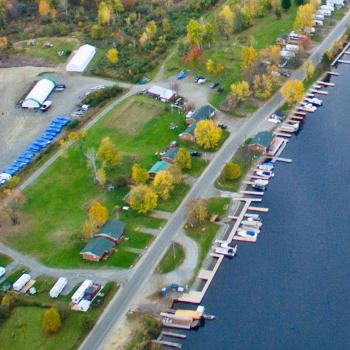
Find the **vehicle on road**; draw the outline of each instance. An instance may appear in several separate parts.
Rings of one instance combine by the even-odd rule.
[[[180,71],[177,76],[177,79],[180,80],[184,79],[187,75],[187,72],[185,71]]]
[[[197,76],[195,79],[195,83],[199,84],[203,84],[206,83],[207,79],[203,76]]]
[[[57,92],[61,92],[65,90],[66,89],[66,85],[64,84],[56,84],[54,91]]]
[[[201,156],[201,152],[197,151],[191,151],[190,154],[191,157],[200,157]]]
[[[6,272],[6,269],[5,268],[0,266],[0,278],[4,276]]]
[[[218,87],[219,85],[219,83],[217,82],[213,82],[215,83],[212,83],[209,85],[210,89],[214,89]]]
[[[218,123],[218,127],[219,127],[224,130],[227,129],[227,125],[223,123]]]
[[[48,100],[44,102],[43,103],[40,108],[40,109],[42,112],[46,112],[51,106],[52,105],[52,101]]]

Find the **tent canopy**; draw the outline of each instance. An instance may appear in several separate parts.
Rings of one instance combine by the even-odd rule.
[[[22,106],[24,108],[40,108],[43,103],[47,98],[53,90],[56,85],[55,81],[45,78],[38,81],[31,90],[24,100],[23,99]]]
[[[66,67],[66,71],[73,72],[83,72],[93,58],[96,52],[96,48],[93,46],[86,44],[82,46],[81,46],[69,62]]]

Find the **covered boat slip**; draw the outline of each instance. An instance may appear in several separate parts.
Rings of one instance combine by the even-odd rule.
[[[44,79],[39,80],[30,91],[23,101],[22,104],[22,108],[29,108],[31,109],[36,108],[40,108],[41,106],[45,101],[54,89],[56,85],[55,81],[52,80],[48,78],[44,78]]]
[[[95,55],[96,53],[96,49],[95,47],[91,45],[85,44],[79,48],[69,62],[66,67],[66,71],[71,72],[78,72],[80,73],[84,71]]]

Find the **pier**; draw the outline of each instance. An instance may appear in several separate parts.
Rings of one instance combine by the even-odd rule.
[[[181,339],[186,339],[187,337],[187,335],[186,334],[170,332],[166,331],[162,331],[161,334],[161,336],[171,337]]]
[[[333,87],[335,86],[335,83],[327,82],[323,81],[319,80],[321,81],[317,81],[317,83],[324,86]],[[349,62],[350,64],[350,61]]]
[[[340,59],[344,54],[348,54],[348,49],[350,46],[350,42],[348,42],[344,48],[339,54],[333,61],[331,64],[331,66],[334,66]]]

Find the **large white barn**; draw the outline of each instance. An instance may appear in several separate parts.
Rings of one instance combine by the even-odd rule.
[[[83,72],[93,58],[96,52],[96,48],[95,47],[88,44],[84,44],[86,45],[81,46],[69,62],[66,67],[66,71],[73,72]]]
[[[55,88],[56,84],[54,81],[46,78],[39,80],[34,86],[25,98],[22,103],[22,107],[25,108],[40,108],[43,103]]]

